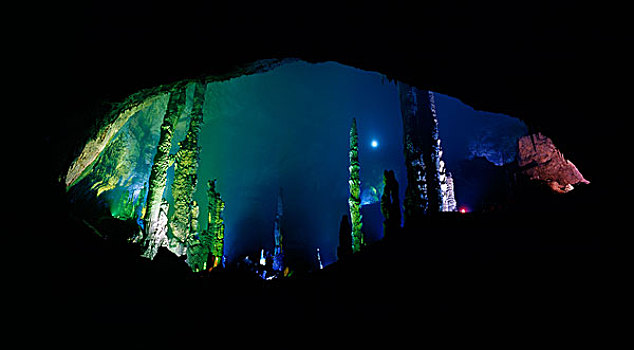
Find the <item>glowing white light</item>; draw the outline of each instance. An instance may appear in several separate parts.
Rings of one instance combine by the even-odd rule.
[[[266,260],[264,254],[264,249],[261,250],[260,265],[265,266],[266,264]]]
[[[378,141],[376,140],[372,140],[371,142],[371,146],[374,148],[378,147]]]

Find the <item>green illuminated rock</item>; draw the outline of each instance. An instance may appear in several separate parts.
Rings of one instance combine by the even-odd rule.
[[[225,204],[221,197],[220,193],[216,191],[216,180],[208,181],[208,227],[206,235],[209,242],[210,252],[215,258],[215,264],[224,256],[224,232],[225,228],[222,214],[224,210]]]
[[[365,244],[364,241],[364,235],[362,231],[362,216],[360,212],[361,205],[360,194],[360,181],[359,172],[360,168],[358,156],[358,138],[356,118],[353,118],[350,134],[350,147],[349,154],[350,164],[349,168],[350,174],[349,184],[350,192],[349,202],[350,214],[352,222],[352,247],[353,253],[359,252]]]
[[[132,96],[125,102],[120,104],[113,109],[105,119],[110,121],[105,123],[86,144],[77,158],[72,163],[64,177],[64,181],[68,189],[76,184],[87,175],[91,173],[95,164],[109,146],[117,139],[120,132],[136,114],[151,107],[158,101],[160,103],[164,95],[156,93],[150,97],[140,98],[136,96]]]
[[[142,254],[142,256],[147,258],[152,259],[157,255],[159,247],[166,247],[167,245],[168,219],[169,203],[163,198],[160,208],[158,218],[155,222],[152,223],[154,232],[153,235],[153,239],[147,241],[147,245],[145,250]]]
[[[193,271],[197,273],[206,269],[207,258],[209,253],[209,249],[203,243],[198,234],[198,226],[199,206],[194,200],[190,206],[190,220],[188,229],[190,236],[187,240],[187,261]]]
[[[145,247],[150,247],[155,245],[156,237],[159,230],[159,215],[162,201],[167,179],[167,170],[171,163],[170,151],[172,144],[172,138],[174,126],[180,117],[185,104],[185,89],[179,88],[171,92],[161,128],[160,136],[148,183],[148,189],[147,202],[144,220],[144,233],[142,239]]]
[[[206,84],[199,83],[195,83],[194,87],[193,102],[189,127],[184,140],[179,143],[179,149],[175,157],[175,164],[174,180],[171,187],[174,200],[174,213],[170,221],[171,233],[169,245],[169,249],[178,255],[182,254],[189,243],[190,239],[195,239],[194,233],[198,231],[197,225],[192,225],[194,204],[193,197],[197,184],[197,175],[201,148],[198,144],[199,133],[203,119],[203,110],[204,96]]]
[[[207,193],[208,199],[208,216],[207,229],[203,231],[198,235],[189,239],[187,252],[188,258],[188,262],[193,271],[197,272],[216,267],[222,260],[224,253],[224,224],[222,214],[225,204],[215,187],[215,180],[208,182],[208,189]]]

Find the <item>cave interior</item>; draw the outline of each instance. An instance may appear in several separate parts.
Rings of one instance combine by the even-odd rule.
[[[37,122],[42,126],[45,217],[63,236],[44,235],[41,255],[52,273],[43,280],[49,291],[36,307],[47,318],[65,311],[74,321],[88,318],[99,322],[124,321],[146,317],[154,321],[186,316],[208,320],[214,312],[233,319],[255,319],[265,311],[269,317],[332,319],[342,315],[354,318],[382,319],[419,313],[425,323],[457,314],[466,317],[484,313],[498,317],[546,318],[550,315],[581,319],[607,315],[619,308],[623,269],[620,221],[623,196],[612,197],[615,174],[610,164],[619,164],[623,130],[609,131],[606,114],[617,115],[613,78],[620,73],[612,44],[620,40],[606,11],[562,4],[518,6],[498,2],[453,6],[441,3],[427,5],[424,12],[412,11],[410,5],[397,2],[378,8],[368,4],[324,2],[302,5],[283,1],[274,6],[258,3],[245,7],[230,3],[221,5],[198,3],[168,9],[143,3],[114,2],[95,2],[76,9],[61,8],[60,24],[41,31],[43,41],[38,50],[57,53],[41,66],[57,86],[41,99],[47,110]],[[318,273],[268,286],[247,276],[223,274],[204,280],[192,276],[186,265],[168,254],[161,254],[151,264],[132,247],[117,240],[103,240],[94,233],[95,226],[77,219],[61,178],[111,107],[141,90],[204,76],[226,77],[261,59],[297,58],[309,64],[335,64],[384,75],[389,84],[400,81],[478,110],[519,119],[528,134],[540,132],[550,137],[562,154],[575,163],[591,183],[563,195],[530,185],[515,210],[473,215],[428,218],[401,237],[378,241],[356,257]],[[102,230],[121,230],[118,221],[105,221]],[[147,307],[163,303],[166,294],[175,297],[169,307]],[[191,296],[204,291],[210,295],[201,300]],[[322,257],[331,262],[336,258],[321,250]],[[271,213],[274,217],[275,194],[271,195]]]

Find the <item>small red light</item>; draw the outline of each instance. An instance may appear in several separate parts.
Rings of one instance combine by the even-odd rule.
[[[460,211],[461,214],[464,214],[468,211],[464,208],[461,208]]]

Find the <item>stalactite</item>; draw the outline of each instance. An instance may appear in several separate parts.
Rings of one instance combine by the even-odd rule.
[[[353,253],[360,251],[365,244],[364,241],[364,235],[362,231],[362,216],[360,212],[361,205],[360,196],[360,181],[359,172],[360,168],[358,154],[358,138],[356,118],[353,118],[350,134],[350,149],[349,153],[350,165],[349,167],[350,175],[349,185],[350,189],[349,205],[350,209],[350,215],[352,219],[352,247]]]
[[[142,240],[144,246],[149,249],[151,247],[156,246],[157,234],[159,225],[157,225],[167,179],[167,170],[170,165],[170,151],[172,144],[172,137],[175,125],[180,117],[185,105],[185,89],[179,88],[170,93],[168,105],[162,122],[159,141],[149,177],[147,201],[144,219],[144,230]],[[147,253],[143,255],[152,258],[155,255]]]

